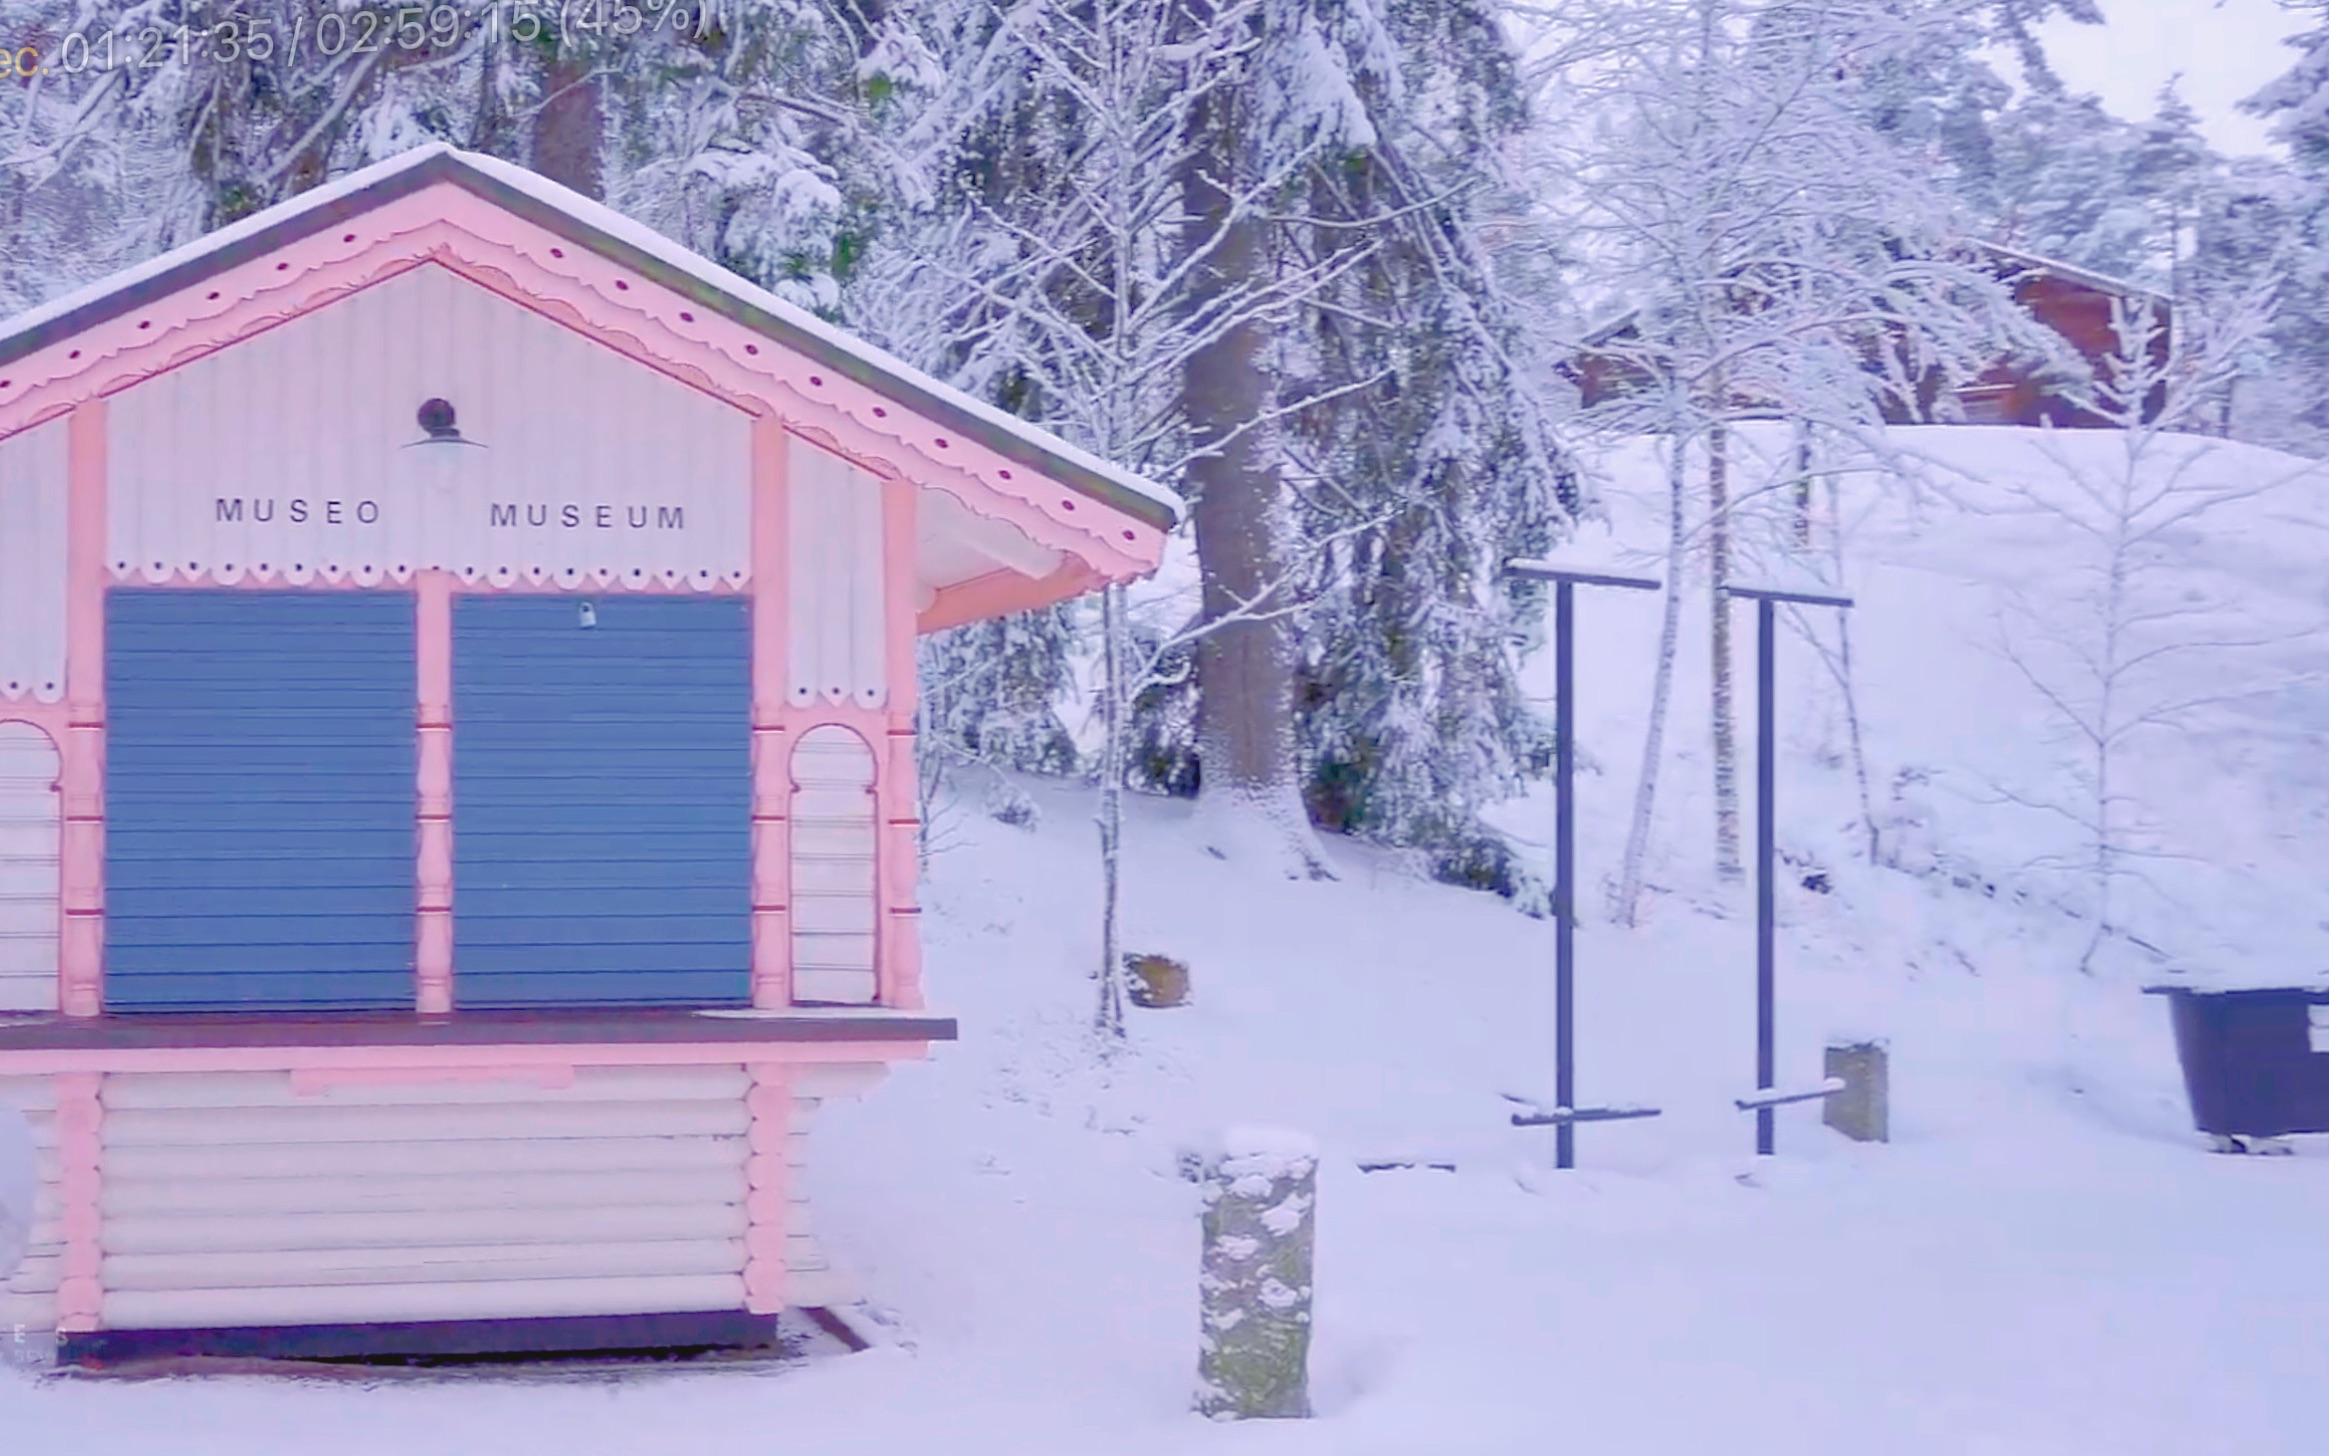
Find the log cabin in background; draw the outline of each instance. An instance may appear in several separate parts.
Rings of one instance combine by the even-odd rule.
[[[1144,575],[1176,516],[1173,497],[916,373],[591,201],[505,163],[431,146],[346,177],[0,329],[0,1097],[30,1114],[41,1175],[32,1253],[0,1293],[0,1326],[59,1331],[63,1360],[212,1351],[336,1354],[760,1343],[783,1307],[828,1307],[850,1296],[818,1245],[801,1179],[809,1112],[955,1032],[923,1007],[916,922],[915,635]]]
[[[2130,282],[1990,243],[1974,248],[1988,270],[2011,289],[2014,302],[2064,342],[2054,358],[2002,358],[1972,380],[1950,389],[1936,374],[1921,379],[1916,402],[1886,399],[1884,422],[1896,425],[1921,423],[2108,428],[2110,424],[2082,401],[2104,362],[2119,351],[2113,310],[2123,302],[2154,310],[2160,325],[2148,344],[2154,365],[2167,365],[2173,325],[2173,301],[2166,295]],[[1593,331],[1558,369],[1587,409],[1650,393],[1655,375],[1644,367],[1637,310],[1621,316]],[[1734,402],[1743,414],[1756,414],[1759,402],[1745,398]]]

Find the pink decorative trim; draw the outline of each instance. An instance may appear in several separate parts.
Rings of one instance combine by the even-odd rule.
[[[471,1083],[507,1081],[528,1083],[549,1090],[569,1089],[575,1082],[575,1067],[571,1064],[546,1063],[528,1066],[342,1067],[303,1067],[290,1071],[291,1089],[296,1096],[318,1096],[342,1086],[425,1085],[448,1082]]]
[[[484,1045],[462,1047],[400,1045],[348,1047],[313,1046],[132,1048],[93,1050],[0,1050],[0,1075],[141,1072],[218,1072],[296,1070],[302,1068],[426,1069],[433,1073],[449,1068],[560,1065],[577,1067],[730,1065],[747,1059],[781,1063],[886,1062],[923,1059],[930,1045],[923,1041],[885,1040],[740,1044],[735,1042]]]
[[[919,863],[918,773],[914,750],[917,673],[916,646],[916,489],[905,480],[883,481],[883,526],[885,565],[885,639],[889,681],[885,732],[867,739],[876,756],[877,889],[881,913],[876,943],[877,1004],[900,1010],[922,1009],[916,891]]]
[[[782,1062],[751,1064],[753,1086],[746,1098],[750,1116],[746,1166],[748,1219],[744,1276],[748,1310],[757,1314],[774,1314],[784,1309],[786,1265],[787,1153],[793,1112],[792,1073]]]
[[[641,596],[738,596],[748,594],[748,585],[719,580],[708,586],[700,587],[685,579],[676,585],[667,584],[658,577],[649,577],[636,585],[620,574],[602,583],[594,572],[588,580],[574,585],[566,585],[554,580],[535,582],[519,577],[504,584],[483,578],[470,582],[455,580],[455,595],[605,595],[618,593]]]
[[[141,587],[197,587],[207,589],[253,591],[353,591],[410,590],[410,581],[421,573],[413,572],[402,578],[384,572],[376,581],[364,582],[345,572],[338,581],[327,580],[320,571],[311,573],[306,581],[295,582],[279,571],[265,578],[252,571],[241,572],[234,582],[220,582],[206,570],[192,575],[181,569],[158,578],[141,569],[117,570],[108,565],[109,580]],[[504,584],[483,577],[467,583],[454,576],[452,590],[455,595],[610,595],[695,597],[745,595],[749,587],[722,581],[700,588],[685,580],[673,586],[652,575],[636,585],[620,574],[602,582],[594,572],[585,582],[570,586],[551,579],[537,583],[520,576]]]
[[[947,438],[943,427],[729,319],[713,318],[697,326],[682,318],[695,304],[678,292],[628,276],[620,265],[514,216],[455,185],[426,188],[45,348],[10,366],[19,386],[0,411],[0,437],[56,414],[61,399],[113,392],[427,260],[442,264],[690,384],[756,413],[771,409],[828,435],[845,453],[914,464],[877,470],[946,492],[977,513],[1010,522],[1044,545],[1080,556],[1112,579],[1152,570],[1163,549],[1161,531],[966,438]]]
[[[785,735],[785,745],[788,751],[808,732],[818,726],[832,724],[844,727],[861,737],[877,756],[876,773],[880,772],[877,746],[885,740],[890,724],[888,708],[866,709],[852,703],[832,704],[821,701],[811,707],[786,709],[778,726]],[[789,795],[792,788],[788,772],[783,791]]]
[[[0,724],[18,722],[27,724],[41,731],[59,751],[61,771],[63,744],[70,728],[71,718],[68,705],[62,702],[48,703],[29,700],[17,702],[0,703]]]
[[[453,1009],[453,851],[452,600],[455,581],[451,574],[433,569],[416,577],[417,749],[416,818],[416,1007],[422,1014],[444,1014]]]
[[[101,1208],[102,1111],[100,1075],[90,1071],[69,1071],[56,1079],[60,1214],[62,1253],[57,1297],[58,1329],[69,1333],[97,1330],[102,1310],[101,1259]]]
[[[99,1015],[103,1001],[104,832],[106,511],[106,408],[102,400],[90,400],[76,407],[68,423],[67,590],[66,734],[61,744],[61,850],[60,1005],[67,1016]]]
[[[784,420],[772,414],[761,414],[752,426],[752,832],[752,1004],[758,1008],[779,1008],[791,1004],[789,741],[786,734],[785,672],[789,635],[786,557],[788,517],[788,445]]]
[[[918,631],[928,633],[984,619],[1037,608],[1096,588],[1104,580],[1086,565],[1072,561],[1047,577],[1035,580],[1004,568],[939,590],[930,606],[920,613],[917,623]]]

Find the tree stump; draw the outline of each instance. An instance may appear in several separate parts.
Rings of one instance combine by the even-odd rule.
[[[1317,1157],[1313,1144],[1300,1134],[1241,1128],[1197,1169],[1205,1190],[1204,1243],[1200,1283],[1202,1331],[1196,1410],[1216,1420],[1309,1417],[1307,1358],[1310,1341]]]
[[[1825,1051],[1825,1076],[1844,1080],[1844,1089],[1824,1101],[1823,1122],[1853,1140],[1863,1142],[1888,1142],[1888,1050],[1882,1041],[1830,1044]]]
[[[1189,969],[1184,963],[1156,954],[1127,954],[1125,963],[1129,978],[1128,993],[1133,1006],[1147,1008],[1168,1008],[1186,1005],[1189,995]]]

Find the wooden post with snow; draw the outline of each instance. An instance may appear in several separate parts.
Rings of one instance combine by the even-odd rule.
[[[1204,1188],[1203,1252],[1200,1282],[1202,1335],[1196,1410],[1217,1420],[1309,1416],[1307,1361],[1311,1332],[1317,1157],[1314,1145],[1302,1134],[1239,1128],[1193,1168]]]
[[[1888,1095],[1888,1048],[1882,1040],[1831,1042],[1825,1050],[1825,1076],[1842,1081],[1844,1090],[1826,1100],[1822,1115],[1826,1125],[1859,1142],[1889,1142]]]

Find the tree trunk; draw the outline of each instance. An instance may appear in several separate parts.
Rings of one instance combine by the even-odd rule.
[[[1882,863],[1881,832],[1873,807],[1861,720],[1858,710],[1850,628],[1851,614],[1847,611],[1838,614],[1839,635],[1838,676],[1844,704],[1859,802],[1866,831],[1867,857],[1871,867]],[[1836,584],[1840,592],[1844,586],[1845,549],[1841,525],[1840,488],[1832,476],[1827,482]]]
[[[1708,429],[1708,479],[1713,763],[1716,810],[1716,865],[1719,876],[1728,880],[1742,877],[1736,738],[1733,703],[1734,685],[1728,596],[1724,592],[1729,579],[1730,533],[1728,491],[1727,434],[1719,420]],[[1716,408],[1723,402],[1718,391]]]
[[[1127,710],[1123,681],[1126,668],[1123,586],[1111,583],[1102,592],[1103,662],[1101,688],[1104,738],[1100,769],[1099,829],[1103,880],[1103,895],[1099,991],[1094,1025],[1105,1043],[1120,1040],[1125,1035],[1123,973],[1119,918],[1121,879],[1122,796],[1126,760]]]
[[[1798,551],[1807,551],[1812,543],[1813,470],[1815,451],[1811,428],[1807,423],[1799,422],[1796,428],[1796,463],[1797,475],[1793,488],[1793,544]]]
[[[1262,615],[1229,622],[1201,638],[1198,655],[1200,818],[1211,852],[1226,859],[1248,852],[1275,856],[1291,875],[1328,876],[1297,782],[1294,751],[1292,634],[1285,617]],[[1188,472],[1193,537],[1201,568],[1203,619],[1210,624],[1241,611],[1269,613],[1287,605],[1281,579],[1285,503],[1275,446],[1266,429],[1252,428],[1271,398],[1259,357],[1266,338],[1260,321],[1247,317],[1192,354],[1183,375],[1183,404],[1196,452]],[[1235,202],[1236,180],[1249,176],[1237,88],[1223,88],[1198,109],[1194,125],[1203,131],[1181,176],[1185,250],[1215,249],[1191,287],[1191,312],[1210,315],[1259,284],[1269,263],[1263,223]]]
[[[588,58],[563,49],[546,70],[543,102],[534,114],[530,153],[531,170],[595,200],[603,197],[602,171],[603,123],[599,86]]]
[[[1680,632],[1682,582],[1686,563],[1685,482],[1686,441],[1678,429],[1673,432],[1668,474],[1669,518],[1665,592],[1653,688],[1642,759],[1617,893],[1612,904],[1612,918],[1626,926],[1634,925],[1653,809]]]

